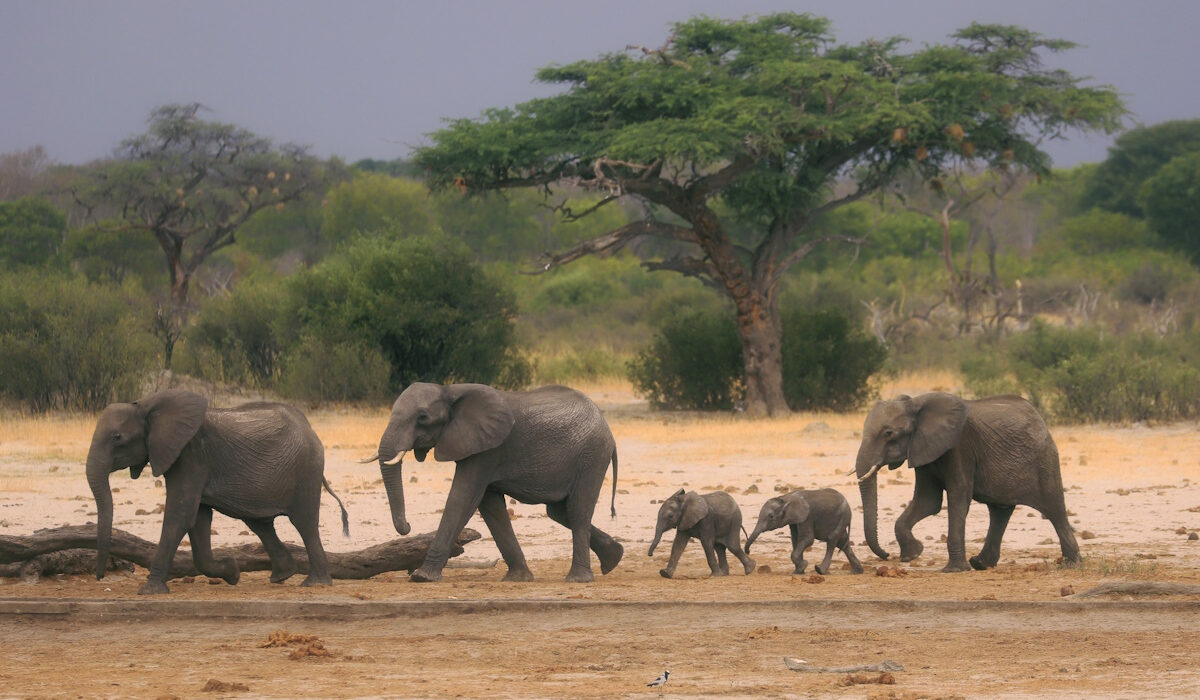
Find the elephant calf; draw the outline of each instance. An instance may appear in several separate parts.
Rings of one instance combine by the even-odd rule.
[[[679,559],[690,538],[695,537],[701,541],[712,575],[725,577],[729,572],[726,556],[726,548],[741,561],[747,576],[755,571],[755,562],[746,555],[740,544],[740,533],[742,529],[742,514],[736,502],[728,493],[721,491],[702,495],[694,491],[686,492],[681,488],[662,503],[657,518],[656,532],[647,554],[651,557],[663,534],[667,529],[676,528],[677,532],[667,566],[659,572],[665,578],[672,578]]]
[[[797,574],[803,574],[807,565],[803,555],[816,539],[828,543],[824,560],[813,568],[821,575],[828,574],[835,548],[841,549],[848,559],[853,573],[860,574],[865,570],[851,549],[850,530],[852,511],[845,497],[836,490],[827,488],[815,490],[796,490],[768,500],[762,507],[755,528],[746,541],[746,552],[762,532],[789,526],[792,545],[791,559]]]

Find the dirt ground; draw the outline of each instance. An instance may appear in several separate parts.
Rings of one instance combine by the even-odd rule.
[[[202,615],[101,619],[0,613],[0,697],[120,696],[237,697],[597,697],[657,695],[645,685],[669,667],[665,696],[999,697],[1131,697],[1200,696],[1200,596],[1157,598],[1118,596],[1087,603],[1062,597],[1112,580],[1200,583],[1200,542],[1187,538],[1200,527],[1200,425],[1055,427],[1069,506],[1086,562],[1077,569],[1060,569],[1053,527],[1033,511],[1018,507],[1006,535],[1000,566],[985,572],[945,574],[945,512],[918,525],[926,554],[913,563],[881,562],[863,545],[857,488],[849,476],[864,415],[803,414],[777,420],[652,413],[622,385],[587,388],[607,414],[620,450],[616,520],[608,518],[609,481],[593,522],[625,543],[626,556],[615,572],[583,586],[563,583],[570,555],[569,534],[537,507],[513,503],[514,527],[538,580],[524,584],[502,583],[504,566],[447,569],[440,584],[411,584],[402,572],[318,590],[299,588],[299,576],[281,585],[268,584],[266,572],[245,573],[236,588],[199,579],[172,582],[169,600],[306,602],[515,601],[509,607],[465,613],[435,608],[411,614],[347,619],[278,616],[249,619]],[[652,559],[646,556],[659,501],[678,488],[730,491],[751,529],[763,500],[794,487],[837,487],[856,510],[852,538],[869,572],[851,576],[839,554],[823,581],[792,574],[785,531],[764,534],[752,552],[758,573],[710,579],[698,542],[686,550],[674,581],[657,575],[670,553],[670,532]],[[95,509],[81,471],[94,419],[84,416],[35,419],[0,418],[0,532],[26,535],[39,528],[91,522]],[[309,416],[327,448],[327,476],[350,510],[351,539],[341,537],[336,503],[325,497],[322,530],[327,550],[353,551],[394,537],[377,468],[356,461],[372,453],[387,418],[382,411],[315,411]],[[0,599],[135,601],[146,571],[127,574],[52,577],[35,584],[0,578]],[[163,489],[147,474],[137,482],[114,474],[115,526],[157,541]],[[405,462],[408,517],[417,533],[436,529],[453,465]],[[848,684],[846,673],[797,673],[784,668],[785,655],[826,667],[899,661],[894,685]],[[903,467],[881,479],[881,540],[895,554],[891,523],[911,496],[912,472]],[[215,515],[213,543],[220,547],[254,540],[242,523]],[[458,560],[484,566],[499,557],[481,519],[468,524],[485,535]],[[882,393],[955,388],[951,379],[902,379]],[[968,519],[968,549],[978,549],[987,525],[986,508],[976,505]],[[263,646],[273,631],[315,636],[300,646]],[[278,519],[281,538],[300,541],[285,519]],[[807,556],[819,562],[823,544]]]

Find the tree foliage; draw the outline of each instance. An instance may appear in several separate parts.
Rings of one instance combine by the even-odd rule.
[[[748,408],[752,413],[784,412],[778,288],[782,276],[821,243],[841,237],[813,235],[810,224],[820,214],[868,195],[901,174],[916,171],[929,178],[961,161],[1045,171],[1050,161],[1036,144],[1073,128],[1114,130],[1124,110],[1113,88],[1087,86],[1067,72],[1042,67],[1041,54],[1070,48],[1071,44],[1011,26],[974,24],[955,34],[953,43],[903,53],[901,39],[834,45],[827,20],[805,14],[782,13],[734,22],[704,17],[678,23],[662,49],[639,48],[538,71],[537,80],[564,88],[557,95],[487,112],[479,119],[459,119],[433,135],[434,144],[415,153],[435,186],[476,191],[527,186],[576,185],[602,192],[598,207],[627,196],[642,200],[648,215],[551,257],[547,265],[566,263],[586,254],[614,251],[642,236],[669,239],[678,252],[647,263],[650,269],[671,270],[706,280],[733,300],[743,352]]]
[[[235,125],[202,120],[198,115],[202,107],[195,103],[186,105],[172,104],[160,107],[151,112],[146,133],[122,141],[113,158],[89,169],[85,181],[78,186],[78,198],[90,207],[105,206],[116,208],[121,229],[145,234],[156,242],[164,254],[174,302],[182,304],[188,300],[188,283],[196,271],[214,252],[233,244],[239,228],[263,207],[283,207],[325,182],[326,166],[296,145],[274,146],[270,141]]]
[[[1084,190],[1081,205],[1085,208],[1095,207],[1140,218],[1144,215],[1140,194],[1142,185],[1166,164],[1177,156],[1200,151],[1200,119],[1170,121],[1129,130],[1118,137],[1109,151],[1107,157],[1090,176]]]
[[[7,267],[21,266],[44,267],[56,256],[66,234],[67,224],[65,215],[47,201],[32,196],[11,202],[0,202],[0,266]]]
[[[1165,243],[1187,255],[1195,262],[1200,262],[1200,149],[1193,153],[1177,156],[1166,163],[1151,177],[1146,180],[1139,191],[1138,201],[1150,226]]]

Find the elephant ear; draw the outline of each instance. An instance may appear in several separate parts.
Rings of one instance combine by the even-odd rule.
[[[498,446],[506,439],[513,427],[515,418],[502,394],[492,387],[480,384],[457,384],[446,387],[446,394],[450,404],[450,418],[443,430],[435,448],[435,458],[442,462],[455,462]]]
[[[916,412],[914,429],[909,448],[908,460],[911,467],[919,467],[933,462],[958,443],[967,418],[967,405],[961,398],[947,393],[929,393],[917,397],[911,400]]]
[[[810,516],[810,506],[806,499],[799,495],[798,497],[791,499],[784,509],[784,522],[791,524],[796,524],[804,522],[808,520]]]
[[[678,528],[680,530],[687,530],[693,527],[705,517],[709,514],[710,509],[707,501],[696,492],[692,491],[687,493],[684,499],[684,504]]]
[[[203,422],[207,407],[207,399],[195,393],[181,390],[171,390],[157,393],[134,402],[145,416],[148,454],[153,476],[161,476],[173,465],[186,445],[197,433]]]

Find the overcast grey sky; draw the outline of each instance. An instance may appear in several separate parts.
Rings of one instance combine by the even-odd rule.
[[[947,34],[973,21],[1017,24],[1052,37],[1069,39],[1083,46],[1053,58],[1050,64],[1119,89],[1140,124],[1200,117],[1200,3],[1196,0],[858,0],[789,2],[782,0],[608,0],[585,2],[558,0],[416,2],[277,0],[134,1],[0,0],[0,153],[41,145],[59,162],[77,163],[108,155],[120,140],[143,130],[149,110],[162,103],[199,101],[213,110],[207,117],[236,124],[276,140],[305,144],[321,156],[338,155],[346,159],[403,157],[445,118],[476,116],[485,108],[509,105],[549,92],[531,80],[536,68],[620,50],[628,43],[661,46],[672,22],[697,14],[734,18],[782,10],[805,11],[830,18],[839,43],[901,34],[917,44],[947,41]],[[1102,160],[1111,138],[1077,136],[1047,146],[1059,166]]]

